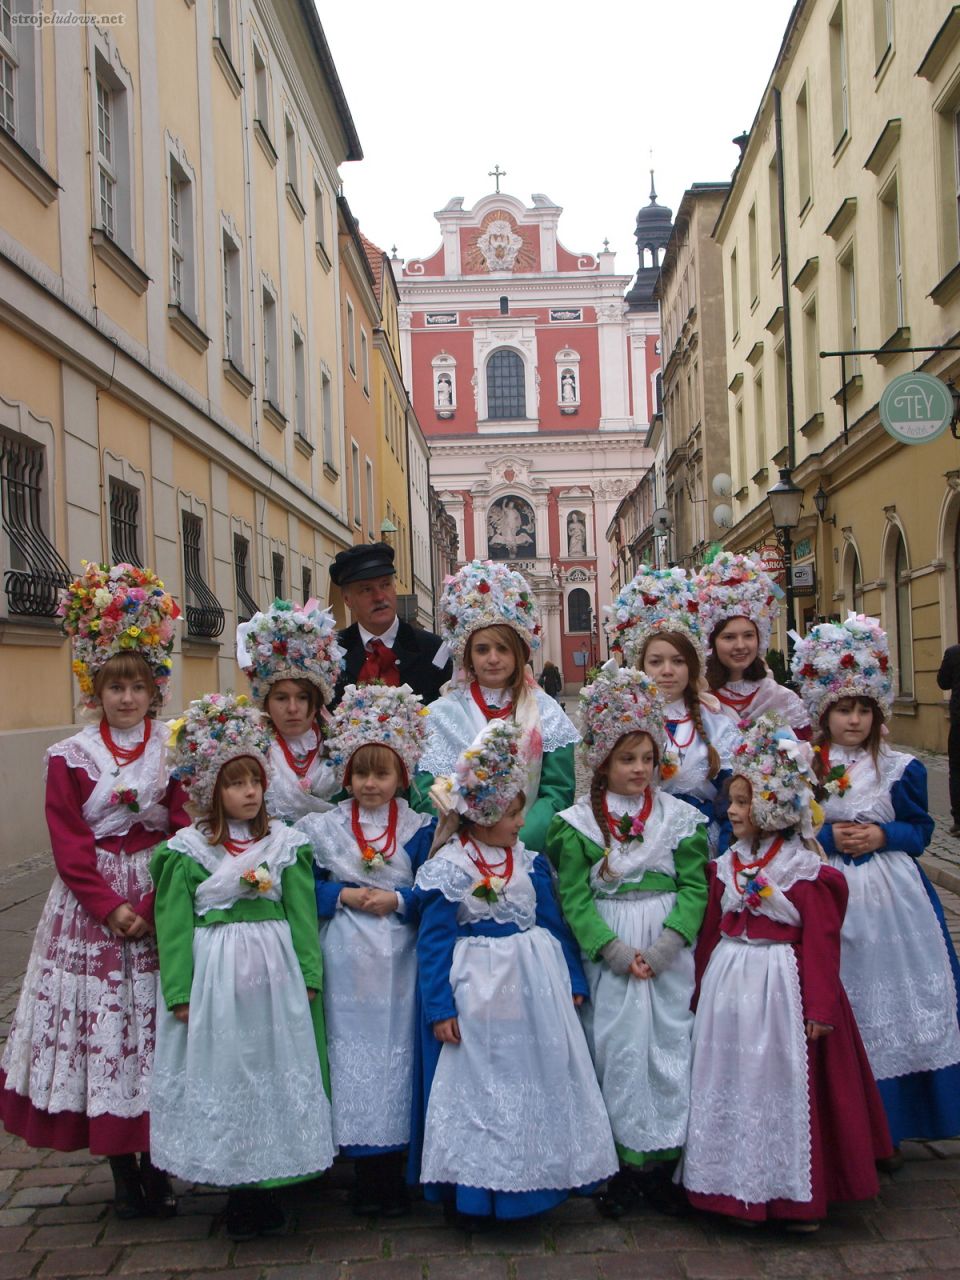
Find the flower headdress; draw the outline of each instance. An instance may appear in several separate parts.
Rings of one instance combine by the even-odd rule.
[[[170,723],[169,749],[173,766],[173,776],[181,781],[191,800],[201,810],[209,813],[218,776],[225,764],[242,757],[251,757],[260,765],[265,781],[269,773],[268,756],[271,741],[266,719],[245,695],[210,693],[190,703],[182,717]]]
[[[877,620],[851,612],[843,624],[823,623],[814,626],[803,638],[797,636],[792,664],[792,672],[798,684],[798,690],[814,724],[831,705],[845,697],[870,698],[878,703],[885,716],[889,716],[892,706],[892,680],[889,668],[889,650],[887,637]]]
[[[422,699],[407,685],[393,687],[377,682],[360,685],[347,685],[341,700],[324,730],[328,756],[335,768],[342,785],[351,758],[360,747],[371,744],[383,745],[394,751],[405,769],[407,783],[412,777],[425,745],[427,708],[423,706]]]
[[[463,565],[457,573],[446,580],[441,598],[440,619],[441,634],[455,658],[458,665],[462,665],[467,642],[474,632],[490,626],[505,625],[515,630],[531,652],[539,647],[541,631],[539,612],[533,592],[522,575],[503,564],[490,561],[474,560]]]
[[[337,641],[337,622],[331,610],[319,608],[314,600],[301,607],[277,598],[266,611],[258,613],[237,627],[237,662],[250,678],[252,699],[262,708],[273,684],[284,679],[306,679],[317,687],[325,704],[331,700],[344,664],[344,651]]]
[[[630,733],[641,732],[648,734],[655,743],[661,756],[665,745],[664,706],[662,697],[654,681],[642,672],[631,667],[619,668],[611,659],[602,666],[594,682],[582,689],[579,696],[582,731],[581,751],[588,767],[594,770],[605,761],[621,738]]]
[[[497,822],[525,786],[527,762],[523,730],[515,721],[489,722],[475,740],[460,756],[455,766],[450,797],[454,808],[472,822],[482,826],[490,826]]]
[[[720,623],[735,617],[745,617],[757,627],[759,642],[759,657],[763,657],[769,649],[772,629],[784,593],[769,574],[755,561],[748,556],[722,551],[710,562],[704,565],[693,580],[692,586],[700,600],[700,611],[704,632],[708,640]]]
[[[775,831],[797,826],[804,837],[814,836],[813,811],[814,789],[818,784],[813,769],[813,753],[810,743],[798,741],[789,727],[778,715],[764,714],[746,732],[732,759],[732,776],[746,778],[752,789],[751,817],[760,831]]]
[[[669,569],[652,569],[642,565],[640,571],[622,590],[612,606],[608,606],[606,628],[612,652],[621,653],[626,664],[633,665],[638,661],[643,644],[649,638],[661,632],[674,632],[684,635],[690,640],[702,663],[704,656],[704,633],[700,615],[700,605],[684,569],[677,567]]]
[[[91,711],[100,705],[94,691],[94,677],[109,659],[123,653],[135,654],[145,659],[158,689],[150,709],[155,712],[161,707],[167,691],[172,664],[171,656],[174,640],[174,623],[181,611],[161,580],[151,571],[124,563],[113,565],[83,562],[82,572],[60,595],[58,609],[64,633],[70,637],[73,654],[72,669],[79,682],[82,705]]]

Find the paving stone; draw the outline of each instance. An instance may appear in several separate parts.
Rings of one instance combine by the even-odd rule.
[[[432,1228],[421,1228],[397,1233],[388,1237],[389,1256],[396,1258],[414,1256],[425,1257],[431,1255],[466,1253],[467,1245],[466,1238],[463,1232],[453,1228],[439,1225]]]
[[[225,1274],[232,1280],[259,1280],[263,1273],[263,1268],[258,1265],[240,1268],[231,1267]],[[175,1280],[211,1280],[211,1274],[208,1270],[201,1272],[194,1272],[187,1276],[177,1276]],[[158,1280],[158,1277],[151,1277],[151,1280]],[[276,1274],[271,1271],[271,1275]]]
[[[299,1238],[307,1240],[311,1247],[311,1257],[315,1260],[344,1261],[382,1258],[383,1254],[382,1241],[378,1233],[355,1228],[351,1231],[310,1233],[306,1237],[301,1229]]]
[[[917,1207],[942,1208],[960,1208],[960,1195],[958,1195],[958,1183],[945,1180],[926,1180],[917,1182],[896,1182],[892,1185],[883,1188],[881,1192],[881,1201],[885,1209],[903,1209]]]
[[[73,1249],[56,1251],[47,1255],[37,1273],[38,1280],[73,1280],[78,1277],[98,1275],[105,1275],[116,1262],[120,1251],[113,1247],[94,1247],[80,1250]]]
[[[552,1232],[557,1252],[562,1253],[624,1252],[635,1248],[633,1236],[623,1227],[609,1223],[597,1223],[590,1225],[559,1225]]]
[[[407,1259],[385,1259],[377,1261],[351,1263],[341,1271],[342,1280],[423,1280],[425,1265],[419,1260]],[[281,1280],[281,1277],[271,1275],[270,1280]],[[315,1274],[311,1268],[310,1277]]]
[[[38,1161],[37,1152],[24,1148],[18,1147],[0,1151],[0,1169],[25,1169],[34,1167]]]
[[[598,1260],[601,1274],[605,1280],[676,1280],[682,1275],[676,1255],[653,1255],[643,1253],[639,1254],[603,1254]]]
[[[143,1218],[123,1221],[111,1215],[103,1233],[103,1243],[128,1244],[132,1245],[150,1242],[172,1242],[210,1238],[212,1232],[212,1218],[194,1215],[186,1218],[178,1216],[169,1219]]]
[[[689,1280],[742,1280],[746,1277],[763,1276],[762,1263],[745,1250],[742,1253],[694,1252],[681,1255],[681,1263]]]
[[[24,1176],[24,1173],[16,1169],[0,1169],[0,1190],[4,1190],[10,1187],[18,1177]]]
[[[74,1189],[69,1185],[57,1185],[53,1186],[27,1187],[15,1192],[9,1203],[10,1208],[30,1207],[35,1208],[58,1204]]]
[[[13,1227],[19,1226],[30,1222],[34,1212],[33,1208],[25,1207],[12,1209],[4,1208],[0,1208],[0,1228]]]
[[[918,1250],[908,1245],[874,1244],[873,1245],[841,1246],[838,1252],[847,1268],[856,1275],[877,1276],[911,1270],[925,1265]]]
[[[230,1240],[214,1239],[151,1244],[133,1248],[127,1252],[119,1268],[120,1274],[126,1275],[154,1271],[173,1273],[226,1267],[232,1247]]]
[[[508,1263],[506,1258],[471,1254],[466,1260],[456,1257],[434,1257],[429,1260],[428,1267],[429,1280],[507,1280],[508,1272]],[[518,1262],[516,1275],[521,1275]],[[538,1264],[544,1260],[538,1259]]]
[[[21,1248],[30,1233],[30,1228],[26,1226],[10,1226],[0,1228],[0,1255],[11,1253]]]
[[[934,1141],[929,1143],[930,1148],[942,1158],[960,1158],[960,1138],[949,1139]]]
[[[958,1181],[958,1162],[932,1159],[926,1162],[906,1163],[894,1177],[895,1183],[934,1180]]]
[[[927,1242],[921,1245],[920,1251],[926,1264],[947,1269],[960,1269],[960,1242],[955,1238]]]
[[[37,1225],[57,1225],[78,1222],[87,1222],[102,1221],[108,1213],[108,1208],[106,1204],[86,1204],[78,1205],[64,1204],[38,1210],[34,1215],[33,1221]]]
[[[41,1166],[21,1171],[17,1176],[17,1188],[66,1185],[72,1185],[81,1180],[79,1176],[71,1180],[71,1169],[62,1167],[45,1167]],[[79,1175],[84,1172],[81,1168],[75,1171]]]
[[[895,1241],[900,1240],[908,1241],[930,1239],[954,1234],[956,1228],[946,1214],[934,1209],[907,1209],[902,1210],[890,1210],[876,1214],[876,1223],[881,1235],[886,1239]]]
[[[0,1280],[18,1280],[29,1275],[36,1263],[36,1257],[27,1253],[16,1253],[7,1255],[0,1254]]]
[[[107,1161],[99,1160],[84,1170],[83,1182],[88,1183],[101,1183],[112,1184],[112,1172]]]
[[[103,1162],[105,1158],[83,1150],[77,1150],[68,1152],[50,1151],[44,1157],[41,1164],[45,1167],[67,1166],[83,1167]]]
[[[489,1230],[473,1234],[470,1240],[471,1254],[502,1254],[513,1256],[532,1254],[543,1255],[546,1251],[541,1224],[537,1223],[519,1223],[513,1224],[500,1222]]]
[[[764,1241],[763,1246],[757,1250],[761,1254],[764,1267],[764,1274],[769,1277],[835,1276],[841,1274],[843,1270],[839,1255],[834,1249],[812,1248],[809,1240],[806,1247],[769,1247],[769,1241]]]
[[[514,1262],[516,1280],[538,1280],[542,1277],[546,1280],[598,1280],[599,1272],[599,1259],[593,1255],[568,1253],[563,1255],[549,1254],[542,1257],[523,1256]]]
[[[103,1228],[99,1222],[44,1226],[39,1227],[31,1236],[26,1247],[32,1250],[47,1250],[89,1247],[95,1243]]]
[[[269,1269],[261,1272],[262,1280],[341,1280],[341,1270],[339,1264],[324,1263],[317,1265],[283,1267],[276,1269]],[[203,1280],[209,1280],[209,1276],[204,1275]],[[199,1276],[190,1280],[202,1280]],[[232,1273],[228,1273],[231,1280],[233,1280]],[[418,1272],[417,1280],[421,1280]]]
[[[103,1205],[112,1202],[113,1197],[112,1188],[102,1184],[80,1184],[69,1191],[65,1202],[70,1205],[89,1204],[98,1204]]]
[[[936,1160],[936,1156],[929,1144],[907,1140],[901,1143],[900,1150],[906,1162]]]
[[[310,1260],[310,1238],[293,1235],[279,1235],[259,1238],[251,1241],[237,1243],[234,1253],[234,1263],[239,1266],[251,1266],[252,1264],[271,1265],[306,1263]]]

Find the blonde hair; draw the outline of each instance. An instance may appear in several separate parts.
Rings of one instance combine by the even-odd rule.
[[[219,846],[227,836],[229,819],[224,809],[222,791],[224,787],[250,779],[260,782],[266,792],[266,781],[262,767],[252,756],[242,756],[229,761],[219,771],[214,789],[210,811],[201,824],[210,844]],[[262,798],[259,812],[250,824],[251,836],[258,840],[267,835],[270,828],[270,820],[266,810],[265,799]]]
[[[149,689],[152,703],[157,693],[157,685],[150,666],[141,654],[133,652],[121,652],[110,657],[96,673],[93,678],[93,689],[97,699],[101,698],[103,688],[111,680],[133,680],[142,679]]]
[[[377,743],[367,743],[358,748],[349,759],[345,772],[344,785],[349,786],[355,769],[364,772],[378,771],[392,766],[397,782],[397,791],[407,786],[407,771],[400,757],[388,746]]]
[[[701,676],[701,663],[696,650],[690,640],[683,633],[664,631],[648,636],[644,641],[639,654],[638,665],[641,670],[648,645],[652,640],[664,640],[672,646],[684,660],[688,669],[688,682],[683,694],[684,701],[693,722],[696,732],[707,747],[708,763],[707,777],[712,780],[720,772],[721,763],[719,754],[708,738],[703,722],[699,691]]]
[[[514,708],[518,705],[526,686],[526,676],[525,669],[530,656],[528,647],[516,631],[510,626],[503,624],[495,624],[478,629],[469,636],[464,652],[464,666],[470,675],[476,676],[471,659],[474,636],[481,631],[488,631],[494,634],[497,639],[506,644],[514,658],[514,670],[510,684],[511,695]]]

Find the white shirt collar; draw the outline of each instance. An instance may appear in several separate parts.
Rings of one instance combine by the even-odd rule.
[[[365,649],[371,640],[378,639],[388,648],[393,649],[397,635],[400,622],[399,616],[395,616],[394,620],[390,628],[382,634],[377,636],[365,629],[362,624],[358,624],[361,640]]]

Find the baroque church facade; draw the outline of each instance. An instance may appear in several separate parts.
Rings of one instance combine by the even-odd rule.
[[[606,531],[621,500],[653,462],[646,441],[657,404],[657,378],[660,362],[659,319],[654,295],[659,243],[647,243],[643,209],[636,230],[641,265],[636,279],[616,272],[614,253],[605,246],[598,254],[570,252],[557,237],[561,208],[543,194],[533,194],[530,205],[497,191],[467,209],[459,196],[436,215],[442,244],[429,258],[392,261],[400,292],[399,322],[405,375],[415,411],[431,447],[431,483],[456,524],[461,561],[478,557],[507,562],[525,574],[537,596],[544,620],[544,644],[535,661],[537,671],[548,658],[558,665],[569,688],[581,683],[587,668],[608,655],[602,629],[603,607],[610,603],[611,566]],[[656,205],[657,214],[669,230],[670,212]]]

